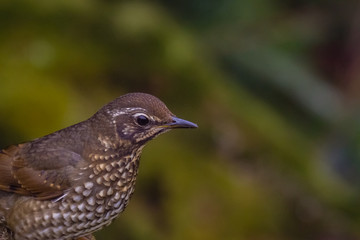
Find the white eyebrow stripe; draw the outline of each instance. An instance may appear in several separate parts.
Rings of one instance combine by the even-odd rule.
[[[144,116],[149,117],[147,114],[143,113],[135,113],[134,116],[137,117],[141,115]]]
[[[135,107],[133,108],[122,108],[121,110],[115,109],[111,111],[109,109],[108,113],[113,117],[116,117],[120,115],[128,114],[129,113],[137,110],[141,110],[141,111],[145,112],[145,109],[141,108],[137,108]]]

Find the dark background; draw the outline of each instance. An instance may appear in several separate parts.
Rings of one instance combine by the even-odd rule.
[[[318,0],[253,0],[93,1],[15,1],[5,0],[0,2],[0,147],[37,138],[90,117],[99,108],[116,97],[128,92],[141,91],[157,95],[178,116],[198,123],[199,129],[193,131],[177,130],[162,136],[147,145],[143,154],[136,191],[128,208],[114,223],[96,234],[99,239],[115,240],[216,239],[272,240],[302,239],[307,240],[360,240],[360,210],[359,206],[360,166],[359,150],[360,136],[359,112],[360,72],[360,1]]]

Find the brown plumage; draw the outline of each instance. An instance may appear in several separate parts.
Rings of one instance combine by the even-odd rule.
[[[15,145],[0,151],[0,240],[14,240],[93,239],[92,233],[107,225],[124,210],[133,192],[139,164],[140,155],[145,143],[160,134],[174,128],[193,128],[198,126],[192,123],[178,118],[169,111],[163,102],[151,95],[142,93],[132,93],[120,97],[100,109],[97,113],[87,120],[38,139],[23,144]]]

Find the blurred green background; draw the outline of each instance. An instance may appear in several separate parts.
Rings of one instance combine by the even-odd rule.
[[[274,240],[290,239],[345,240],[360,239],[360,126],[359,122],[360,64],[360,3],[355,0],[225,0],[83,1],[18,1],[2,0],[0,7],[0,147],[37,138],[90,117],[99,108],[116,97],[128,92],[142,91],[156,95],[178,116],[198,123],[199,129],[192,131],[173,131],[148,144],[143,153],[136,191],[127,209],[114,223],[96,234],[98,239],[116,240],[217,239]]]

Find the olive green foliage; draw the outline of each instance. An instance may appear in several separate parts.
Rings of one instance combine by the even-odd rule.
[[[288,1],[284,0],[166,1],[6,1],[0,1],[0,147],[39,137],[90,117],[99,108],[116,97],[125,93],[139,91],[154,94],[164,101],[177,116],[199,123],[196,130],[177,130],[162,136],[147,145],[143,153],[136,191],[126,211],[111,225],[96,234],[97,238],[110,240],[221,239],[267,240],[296,239],[360,239],[359,182],[359,126],[356,114],[359,84],[357,84],[360,54],[358,50],[359,36],[354,29],[359,29],[357,1]]]

